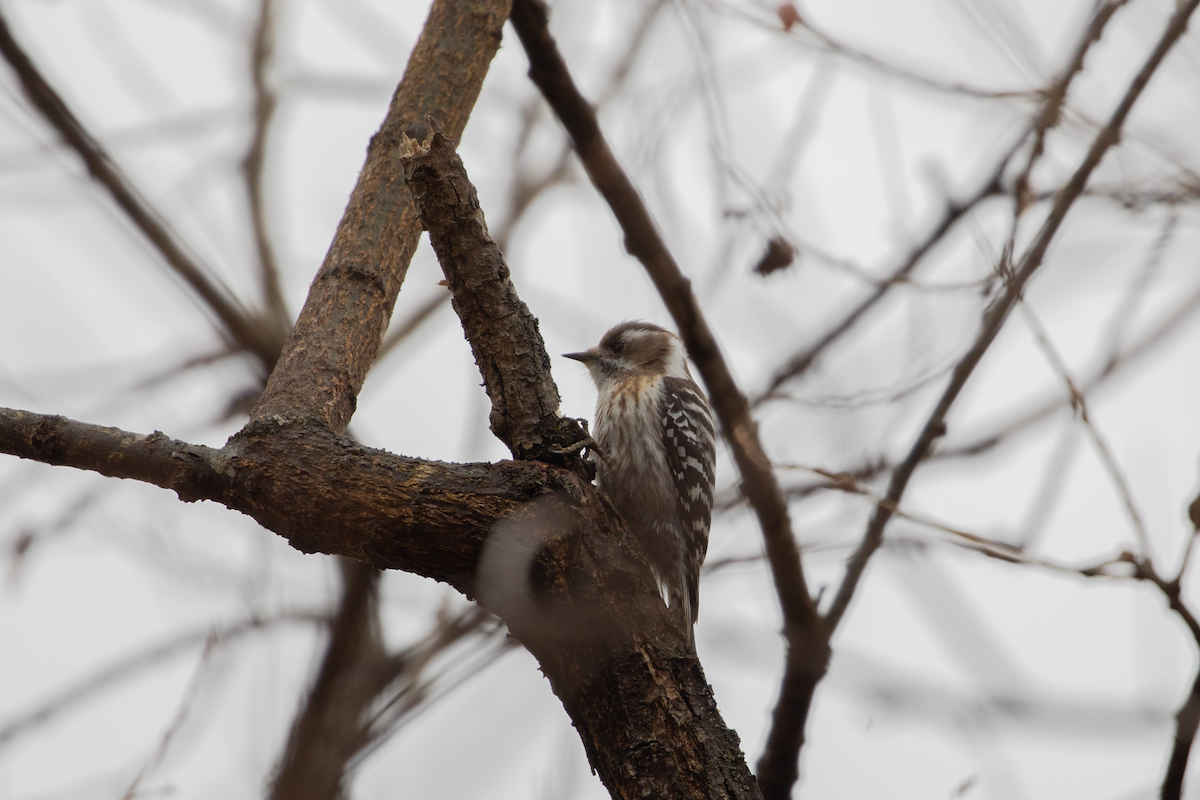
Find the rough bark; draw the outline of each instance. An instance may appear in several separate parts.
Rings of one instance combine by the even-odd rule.
[[[308,416],[321,420],[336,432],[344,431],[356,407],[356,399],[376,355],[421,231],[399,161],[399,139],[410,124],[431,114],[441,120],[449,137],[459,140],[502,36],[512,0],[436,0],[379,131],[371,139],[364,167],[326,257],[310,289],[308,298],[260,401],[252,413],[253,418]]]
[[[538,459],[482,464],[450,464],[409,458],[362,446],[343,435],[406,270],[420,228],[401,171],[400,135],[413,120],[436,114],[452,139],[460,134],[499,39],[507,4],[437,0],[381,131],[373,138],[360,180],[301,316],[246,427],[219,450],[173,440],[158,432],[148,436],[20,411],[0,409],[0,452],[149,483],[173,490],[186,502],[211,500],[247,514],[303,551],[343,555],[382,569],[400,569],[445,582],[504,618],[511,632],[534,654],[579,731],[591,763],[615,798],[751,798],[759,796],[734,734],[725,727],[697,660],[677,635],[641,551],[610,504],[583,478],[577,452],[561,452],[578,441],[578,430],[557,417],[557,395],[536,323],[521,304],[491,243],[465,174],[445,209],[449,225],[434,237],[469,337],[498,410],[497,431],[517,453],[573,466],[571,470]],[[333,634],[361,635],[370,596],[351,587]],[[329,714],[314,714],[312,727],[301,717],[294,741],[313,743],[334,732]],[[340,688],[322,673],[309,700],[317,711],[337,705]],[[424,197],[437,198],[443,178],[426,172]],[[331,790],[333,773],[307,776],[310,786]],[[343,649],[332,647],[327,665],[342,677],[350,672],[334,666]],[[305,778],[303,770],[281,776],[280,785]],[[495,294],[480,304],[469,296],[476,291]]]
[[[490,237],[477,194],[453,145],[432,116],[410,130],[424,141],[405,138],[402,143],[402,162],[410,190],[418,202],[420,216],[452,292],[452,303],[474,355],[492,406],[490,421],[492,431],[518,459],[537,459],[582,469],[580,458],[563,451],[588,437],[577,421],[560,415],[560,397],[550,372],[551,364],[535,318],[517,294],[501,250]]]
[[[402,457],[362,446],[314,421],[252,423],[221,450],[185,443],[157,433],[148,436],[26,412],[0,408],[0,452],[119,477],[139,479],[177,492],[184,501],[212,500],[249,515],[302,550],[344,555],[384,568],[401,569],[446,582],[501,616],[538,660],[581,735],[592,764],[615,798],[753,798],[759,796],[734,733],[724,726],[700,666],[676,634],[644,558],[609,503],[573,472],[535,461],[488,464],[447,464]]]
[[[549,30],[547,8],[541,0],[514,0],[513,23],[530,61],[530,76],[565,127],[590,178],[609,205],[625,235],[625,248],[643,264],[674,320],[705,385],[741,478],[741,488],[760,523],[767,557],[784,620],[783,632],[787,645],[785,672],[767,747],[758,766],[760,783],[765,797],[787,798],[797,777],[796,758],[804,737],[804,725],[815,688],[825,673],[830,653],[827,634],[808,591],[786,501],[761,442],[748,400],[737,385],[687,279],[661,237],[647,207],[606,142],[594,110],[576,86]]]

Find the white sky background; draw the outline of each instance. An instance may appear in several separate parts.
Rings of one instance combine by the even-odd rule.
[[[803,30],[781,33],[770,3],[667,2],[621,93],[603,106],[600,121],[694,284],[740,384],[753,397],[786,358],[816,339],[872,289],[863,277],[816,257],[825,252],[878,276],[893,270],[941,217],[945,200],[972,195],[1026,125],[1033,103],[936,88],[817,46]],[[317,626],[297,621],[228,641],[202,659],[204,632],[255,616],[325,609],[337,592],[331,560],[300,554],[244,517],[212,504],[186,505],[159,489],[0,457],[0,726],[126,656],[195,631],[192,645],[0,745],[0,799],[120,797],[147,763],[143,792],[189,798],[259,797],[322,649]],[[1196,645],[1154,587],[1002,563],[956,546],[949,534],[896,518],[834,641],[834,658],[808,723],[801,797],[1143,798],[1157,794],[1178,709],[1197,668]],[[0,404],[219,446],[245,419],[220,420],[231,397],[255,383],[249,364],[234,358],[178,372],[176,367],[219,347],[206,315],[22,99],[8,68],[0,68]],[[1052,397],[1063,403],[1055,414],[982,457],[921,466],[902,504],[907,510],[977,534],[1030,545],[1040,559],[1085,566],[1138,547],[1133,527],[1092,440],[1066,407],[1063,380],[1038,346],[1029,317],[1034,315],[1077,378],[1093,374],[1113,346],[1136,342],[1200,287],[1195,189],[1190,203],[1128,210],[1103,197],[1078,201],[1027,294],[950,414],[946,448],[972,441]],[[238,168],[250,134],[248,43],[256,3],[219,0],[2,0],[11,26],[57,89],[193,250],[247,303],[257,304],[253,243]],[[902,458],[975,332],[989,277],[1012,220],[1009,200],[990,200],[957,226],[904,286],[759,415],[768,452],[780,463],[849,470],[881,455]],[[428,5],[378,0],[281,0],[276,62],[270,78],[282,98],[266,165],[270,225],[293,317],[324,254]],[[352,797],[605,798],[567,718],[530,655],[515,650],[425,710],[365,761],[351,785]],[[840,41],[913,74],[986,92],[1038,89],[1063,65],[1092,4],[1073,0],[818,0],[802,7],[805,18]],[[552,354],[582,349],[623,318],[671,322],[639,264],[624,254],[613,218],[573,161],[570,181],[543,194],[513,231],[506,256]],[[1197,492],[1199,327],[1193,321],[1088,397],[1090,415],[1127,479],[1160,570],[1173,576],[1189,530],[1184,509]],[[445,307],[373,370],[350,429],[363,443],[410,455],[457,461],[502,459],[507,452],[487,431],[487,401],[455,316]],[[761,751],[783,662],[777,604],[763,563],[751,560],[706,575],[696,641],[707,674],[753,765]],[[526,78],[522,49],[508,29],[460,148],[494,232],[506,219],[514,174],[553,168],[564,138]],[[1153,190],[1197,179],[1200,120],[1200,33],[1183,38],[1134,111],[1121,149],[1107,158],[1091,184]],[[1134,0],[1114,18],[1070,94],[1069,112],[1034,177],[1034,191],[1052,191],[1066,179],[1163,28],[1173,2]],[[647,4],[630,0],[556,4],[551,26],[584,93],[599,96]],[[864,498],[820,491],[791,505],[810,585],[829,601],[872,507]],[[391,572],[382,585],[387,640],[397,647],[421,636],[438,608],[464,602],[444,586]],[[760,554],[760,533],[741,508],[715,518],[709,561]],[[423,243],[395,308],[399,321],[440,290],[437,264]],[[565,414],[590,417],[594,396],[583,368],[555,359]],[[801,246],[799,262],[765,279],[750,272],[769,237],[779,233]],[[514,157],[520,122],[530,104],[539,114],[527,151]],[[161,759],[154,752],[181,707],[186,711]],[[718,484],[730,492],[737,477],[723,452]],[[1045,206],[1023,219],[1019,243],[1027,243]],[[785,486],[811,481],[806,472],[780,471]],[[1184,598],[1200,607],[1200,587],[1189,577]]]

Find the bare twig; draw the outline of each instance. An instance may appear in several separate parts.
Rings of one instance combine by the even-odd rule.
[[[837,341],[897,285],[909,281],[909,276],[927,254],[953,229],[957,222],[988,198],[1003,193],[1002,178],[1015,153],[1029,134],[1027,133],[1001,158],[989,177],[977,191],[965,201],[948,203],[942,217],[930,233],[890,275],[879,283],[875,291],[865,299],[815,343],[798,352],[774,374],[762,393],[754,399],[754,406],[775,398],[782,385],[807,371],[821,354]],[[1069,86],[1081,70],[1086,54],[1099,39],[1109,19],[1128,0],[1109,0],[1098,8],[1060,76],[1041,93],[1042,103],[1030,126],[1033,137],[1030,156],[1023,171],[1016,181],[1017,206],[1024,209],[1029,174],[1043,151],[1046,132],[1058,123]],[[822,38],[827,38],[808,25],[809,29]]]
[[[875,290],[863,300],[816,342],[799,351],[774,373],[763,392],[753,399],[753,407],[778,397],[778,391],[783,384],[796,378],[808,370],[825,351],[852,328],[895,287],[909,282],[911,274],[931,250],[942,241],[960,220],[987,199],[1002,193],[1001,180],[1016,147],[1002,157],[990,176],[972,196],[961,202],[948,202],[940,219],[924,240],[913,249],[905,260],[886,277],[878,281]]]
[[[137,796],[139,787],[142,781],[164,758],[174,737],[182,726],[196,701],[211,657],[218,643],[216,635],[210,635],[207,639],[196,668],[180,702],[175,715],[163,733],[153,753],[138,772],[123,796],[122,800],[132,800]]]
[[[996,336],[1029,279],[1040,266],[1049,246],[1071,207],[1081,194],[1090,176],[1110,148],[1118,142],[1121,129],[1133,106],[1167,54],[1186,29],[1188,21],[1200,0],[1190,0],[1177,8],[1153,51],[1137,73],[1105,126],[1094,139],[1083,161],[1056,199],[1038,233],[1029,246],[1019,264],[1006,282],[1005,291],[995,299],[985,314],[976,341],[956,367],[950,382],[906,458],[893,473],[886,497],[893,504],[899,502],[916,467],[927,456],[935,441],[944,434],[947,415],[969,377]],[[882,541],[883,531],[893,512],[878,505],[859,548],[847,565],[846,575],[825,617],[827,624],[833,629],[839,623],[847,608],[868,561]]]
[[[1063,380],[1067,390],[1070,404],[1093,442],[1105,468],[1122,499],[1147,565],[1152,563],[1149,540],[1142,517],[1138,510],[1130,486],[1105,439],[1091,419],[1085,393],[1080,390],[1061,355],[1053,343],[1037,315],[1021,300],[1021,306],[1026,312],[1025,317],[1037,341],[1051,365]]]
[[[277,105],[277,96],[269,84],[267,74],[274,56],[274,39],[275,31],[274,0],[260,0],[258,17],[252,39],[250,66],[254,97],[253,130],[250,144],[242,162],[242,173],[249,201],[253,232],[257,252],[262,295],[269,321],[280,329],[280,343],[290,322],[281,289],[278,266],[267,228],[265,200],[264,173],[268,135]]]
[[[244,635],[277,625],[290,622],[322,624],[328,621],[327,615],[310,612],[285,612],[269,617],[256,617],[215,628],[209,627],[181,634],[163,643],[130,655],[84,679],[0,727],[0,749],[9,744],[20,735],[47,722],[119,682],[133,678],[140,672],[176,655],[191,650],[215,636],[218,642],[225,643]]]
[[[1017,99],[1029,96],[1033,92],[1026,90],[989,90],[961,83],[940,80],[888,62],[861,49],[842,42],[824,30],[813,25],[808,17],[797,14],[790,29],[792,36],[798,40],[806,32],[821,49],[837,54],[886,75],[913,85],[933,90],[982,99]],[[720,0],[707,0],[708,5],[732,16],[777,32],[781,29],[778,20],[772,17],[764,17],[740,3],[736,4]]]
[[[105,188],[131,221],[147,238],[177,275],[197,293],[205,305],[222,323],[224,336],[257,357],[265,373],[271,371],[279,352],[281,337],[265,329],[256,317],[242,306],[208,269],[189,254],[165,221],[137,191],[114,163],[102,146],[71,111],[13,37],[4,16],[0,12],[0,52],[18,76],[24,92],[33,105],[82,159],[93,178]]]

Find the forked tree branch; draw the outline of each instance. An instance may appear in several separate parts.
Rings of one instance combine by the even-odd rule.
[[[615,797],[754,798],[758,793],[733,733],[724,726],[698,662],[676,631],[640,550],[611,506],[580,475],[537,460],[459,466],[402,457],[360,446],[337,432],[347,421],[374,348],[351,340],[376,338],[395,295],[379,298],[388,287],[399,288],[401,252],[375,238],[388,213],[374,205],[383,194],[394,200],[400,153],[386,147],[396,115],[390,115],[383,134],[375,138],[364,173],[325,266],[310,292],[308,329],[298,325],[251,421],[220,450],[23,412],[0,409],[0,452],[142,480],[174,490],[186,501],[211,499],[249,515],[303,551],[331,553],[444,581],[498,613],[538,660],[580,734],[592,764]],[[517,313],[496,318],[464,302],[462,311],[475,352],[492,352],[497,341],[521,351],[516,362],[496,359],[506,410],[516,439],[554,441],[561,420],[513,415],[513,409],[555,393],[537,328]],[[446,270],[470,291],[491,280],[512,291],[494,262],[474,260],[480,232],[459,222],[481,216],[463,173],[458,204],[422,208],[425,222],[439,239],[439,214],[447,221],[438,249]],[[474,4],[434,4],[429,29],[465,36],[463,20],[491,19]],[[530,393],[515,390],[516,378],[503,372],[513,363],[542,385]],[[443,77],[454,71],[435,63],[421,67]],[[354,254],[383,260],[378,269]],[[444,57],[445,42],[425,55]],[[437,17],[457,13],[457,26]]]
[[[783,613],[785,638],[788,646],[785,673],[766,750],[758,768],[758,782],[766,798],[786,796],[796,778],[796,756],[803,741],[804,722],[814,689],[827,668],[829,654],[827,638],[808,592],[786,502],[761,443],[747,399],[738,388],[700,308],[690,285],[663,241],[644,203],[605,140],[592,107],[578,90],[548,28],[548,12],[542,0],[514,0],[512,21],[529,58],[530,76],[566,128],[591,179],[613,211],[625,235],[625,248],[642,262],[668,308],[704,382],[739,471],[742,489],[758,518],[763,533],[768,560]]]
[[[722,722],[696,656],[670,625],[661,596],[651,589],[646,561],[623,525],[606,535],[619,537],[639,582],[629,586],[622,570],[596,575],[600,591],[587,590],[588,580],[549,584],[551,597],[566,589],[572,601],[569,613],[548,612],[524,588],[536,548],[548,539],[531,539],[527,526],[577,528],[571,518],[543,503],[530,505],[520,526],[502,523],[493,528],[477,586],[481,602],[504,619],[512,632],[537,658],[579,732],[591,764],[614,797],[753,798],[759,796],[736,737]],[[490,239],[476,193],[459,158],[433,118],[417,128],[426,141],[404,140],[402,161],[422,218],[453,294],[453,301],[493,402],[492,428],[519,458],[543,453],[574,468],[573,484],[587,487],[584,497],[615,518],[611,506],[592,491],[577,453],[567,456],[556,449],[577,442],[584,434],[575,421],[562,419],[557,412],[558,392],[549,371],[549,359],[535,321],[516,293],[499,250]],[[608,583],[617,576],[624,586]]]
[[[460,139],[502,35],[502,27],[509,14],[510,0],[435,0],[380,130],[372,138],[364,166],[324,262],[311,286],[308,298],[263,394],[252,414],[253,419],[311,417],[337,432],[344,431],[356,407],[357,396],[376,357],[382,337],[420,235],[420,225],[400,167],[399,141],[409,125],[431,114],[441,121],[450,139]]]

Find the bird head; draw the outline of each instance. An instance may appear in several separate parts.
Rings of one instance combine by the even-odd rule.
[[[619,380],[642,376],[690,377],[686,364],[686,353],[682,342],[678,336],[656,325],[641,321],[631,321],[617,324],[603,336],[599,344],[585,351],[563,354],[568,358],[584,363],[598,386],[609,380]]]

